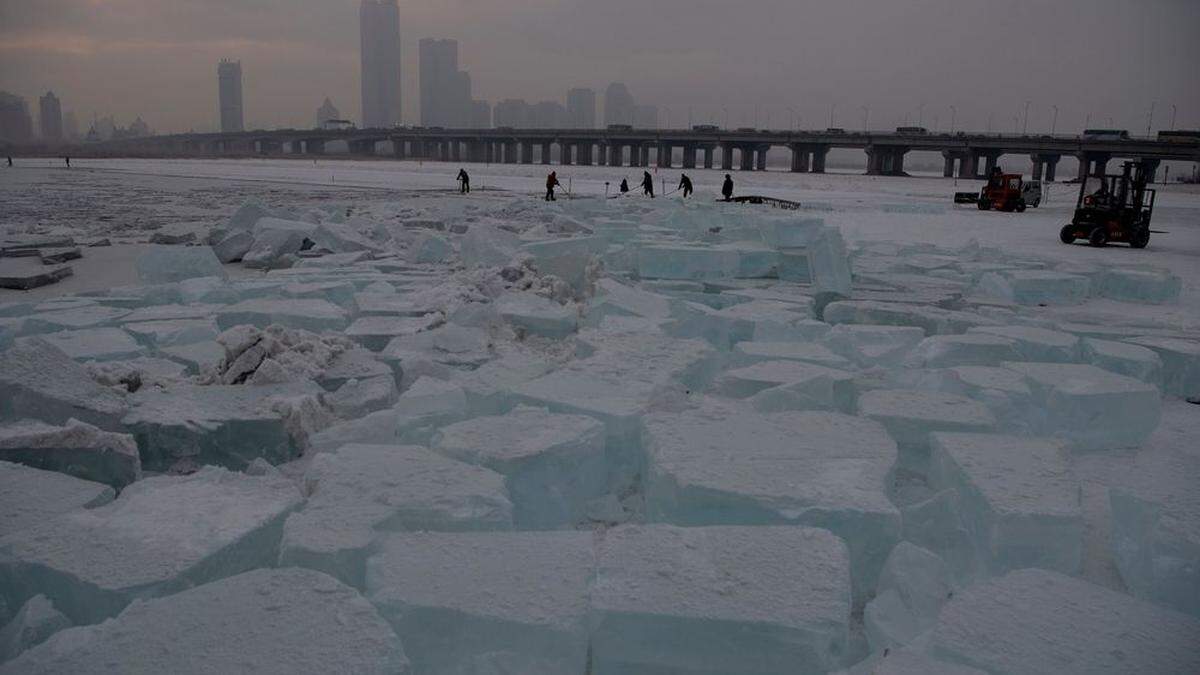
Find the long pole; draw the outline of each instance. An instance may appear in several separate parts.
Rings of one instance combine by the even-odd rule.
[[[950,129],[950,133],[953,134],[955,130],[957,109],[954,105],[951,105],[950,108],[952,115],[951,125]]]
[[[920,102],[919,107],[918,126],[923,126],[923,113],[925,104]]]
[[[1152,135],[1153,118],[1157,101],[1152,101],[1149,112],[1147,126],[1147,137],[1153,136]]]
[[[830,122],[829,127],[834,129],[835,125],[834,121],[835,117],[836,103],[831,103],[830,108]]]
[[[1171,109],[1172,107],[1172,112],[1170,128],[1171,132],[1175,130],[1176,118],[1177,109],[1177,105],[1172,104]]]
[[[1059,109],[1057,105],[1052,105],[1053,113],[1053,117],[1051,133],[1052,137],[1056,131],[1057,120],[1059,112]]]
[[[870,110],[869,106],[861,106],[864,113],[864,117],[863,128],[864,131],[869,131],[869,114]]]
[[[1022,133],[1026,136],[1028,132],[1028,128],[1029,110],[1031,102],[1028,100],[1026,100],[1024,110],[1024,122],[1023,129]]]

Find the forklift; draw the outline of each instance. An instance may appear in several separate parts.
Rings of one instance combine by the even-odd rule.
[[[1150,226],[1156,198],[1156,190],[1147,188],[1147,170],[1141,162],[1124,162],[1121,174],[1090,177],[1082,181],[1073,220],[1060,231],[1060,240],[1068,245],[1079,239],[1085,239],[1091,246],[1102,247],[1110,243],[1127,243],[1133,248],[1142,249],[1148,245],[1152,231]]]
[[[997,166],[988,176],[987,183],[978,194],[966,192],[955,193],[955,204],[976,204],[979,210],[988,210],[1024,212],[1028,206],[1036,207],[1040,204],[1042,195],[1040,181],[1024,182],[1020,174],[1005,174]]]

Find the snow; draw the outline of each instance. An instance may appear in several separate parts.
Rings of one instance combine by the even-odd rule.
[[[1161,185],[1155,227],[1171,231],[1144,250],[1059,245],[1055,236],[1074,204],[1073,189],[1051,186],[1041,208],[1014,215],[951,206],[949,179],[741,173],[738,190],[801,200],[800,212],[678,198],[601,200],[610,167],[563,167],[575,193],[551,205],[533,197],[543,166],[476,166],[477,193],[453,193],[453,164],[316,160],[84,160],[69,173],[25,159],[0,182],[0,238],[79,250],[72,277],[23,293],[0,290],[0,455],[48,470],[0,463],[5,522],[0,535],[0,625],[33,602],[19,626],[60,626],[38,595],[74,624],[17,659],[25,671],[150,670],[373,670],[431,672],[851,672],[1172,671],[1144,655],[1184,654],[1196,635],[1145,628],[1152,613],[1197,616],[1198,522],[1195,407],[1182,400],[1200,393],[1200,275],[1192,253],[1200,243],[1200,191]],[[371,613],[365,651],[335,637]],[[230,588],[221,585],[250,568],[272,578]],[[1027,593],[1011,580],[1029,574],[1052,582]],[[952,639],[952,631],[993,617],[996,625]],[[1043,659],[1084,645],[1085,661]],[[720,173],[693,171],[702,195]],[[163,280],[140,280],[138,263]]]
[[[68,672],[84,675],[111,672],[114,667],[126,672],[193,674],[220,672],[249,672],[283,675],[343,672],[385,675],[411,673],[401,641],[373,607],[355,591],[320,573],[298,569],[261,569],[187,590],[169,597],[135,603],[111,621],[62,631],[48,642],[0,668],[5,675]]]

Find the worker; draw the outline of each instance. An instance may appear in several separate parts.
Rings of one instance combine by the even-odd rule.
[[[621,181],[619,189],[622,194],[629,193],[630,189],[627,178],[623,178],[623,180]]]
[[[11,168],[14,164],[13,165],[13,160],[11,156],[7,157],[7,166]]]
[[[680,183],[677,189],[681,189],[683,192],[683,198],[689,198],[694,191],[692,181],[686,174],[682,174]]]
[[[731,201],[734,193],[734,186],[732,178],[730,174],[726,174],[722,188],[722,194],[725,201]]]
[[[648,171],[644,171],[643,179],[641,185],[644,191],[644,195],[654,198],[655,196],[654,192],[653,179],[652,175]]]
[[[460,190],[461,194],[467,194],[471,192],[469,175],[465,170],[465,168],[460,168],[457,178],[461,185]]]
[[[556,201],[556,199],[554,191],[555,187],[560,187],[561,185],[557,178],[556,172],[552,172],[548,175],[546,183],[547,191],[545,198],[545,201]]]
[[[65,159],[66,166],[69,170],[71,163],[71,161],[69,156],[68,155]]]

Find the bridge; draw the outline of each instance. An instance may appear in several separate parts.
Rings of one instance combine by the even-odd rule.
[[[651,130],[611,127],[607,129],[458,129],[399,127],[390,129],[280,130],[158,136],[103,143],[85,147],[84,155],[122,155],[176,157],[323,156],[332,142],[343,141],[351,155],[374,156],[387,153],[398,159],[483,163],[624,166],[665,168],[679,167],[751,171],[766,171],[768,151],[781,148],[791,152],[790,171],[824,173],[829,150],[836,148],[864,150],[867,175],[905,176],[905,157],[910,152],[937,152],[943,156],[945,177],[978,178],[989,174],[1004,155],[1028,156],[1031,178],[1055,182],[1059,160],[1066,155],[1079,160],[1079,177],[1103,174],[1112,159],[1132,159],[1148,163],[1151,177],[1163,160],[1200,162],[1200,137],[1134,138],[958,132],[954,133],[849,131],[834,129],[812,131],[728,130],[707,127],[681,130]]]

